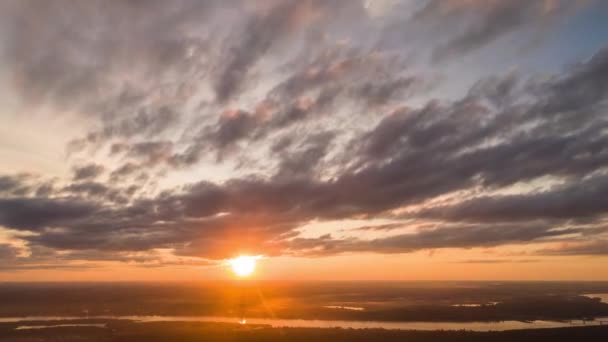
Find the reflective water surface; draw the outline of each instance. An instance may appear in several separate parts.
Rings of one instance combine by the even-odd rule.
[[[597,293],[595,294],[586,294],[585,296],[589,297],[590,298],[600,298],[602,303],[608,303],[608,293]]]
[[[42,329],[52,328],[73,327],[96,327],[105,328],[107,324],[94,324],[90,323],[92,324],[63,324],[41,325],[21,325],[15,328],[17,330],[21,330]]]
[[[460,330],[483,331],[498,331],[518,329],[527,329],[550,328],[590,325],[608,324],[608,317],[597,319],[593,321],[547,321],[539,320],[527,322],[517,321],[483,322],[396,322],[362,321],[318,320],[247,318],[246,321],[233,317],[203,316],[95,316],[83,317],[32,316],[28,317],[6,317],[0,318],[0,323],[14,322],[23,323],[30,321],[60,321],[84,319],[113,319],[128,320],[136,322],[205,322],[236,323],[258,325],[269,325],[275,327],[299,327],[322,328],[336,328],[334,327],[359,329],[366,328],[376,328],[410,330]],[[40,325],[36,327],[58,326],[59,324]],[[25,329],[26,324],[20,329]]]

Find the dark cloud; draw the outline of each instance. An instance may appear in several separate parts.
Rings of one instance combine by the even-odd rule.
[[[236,110],[234,111],[225,111],[219,118],[216,130],[205,135],[209,137],[211,141],[216,147],[220,151],[230,147],[237,142],[249,136],[257,128],[258,122],[260,119],[253,114],[240,110]]]
[[[168,165],[175,167],[185,167],[198,163],[206,151],[216,154],[218,161],[223,161],[226,155],[235,155],[240,149],[255,146],[278,133],[293,132],[317,121],[329,121],[340,106],[353,107],[353,111],[363,115],[370,110],[377,110],[378,106],[404,100],[421,89],[428,88],[427,82],[418,77],[404,75],[405,59],[398,55],[376,55],[372,52],[329,46],[318,52],[313,61],[302,65],[295,65],[286,78],[268,91],[263,99],[248,109],[238,109],[230,108],[218,111],[219,115],[215,121],[205,125],[199,130],[185,150],[175,153]]]
[[[416,214],[421,217],[441,219],[448,221],[481,221],[485,222],[518,221],[544,219],[591,218],[606,215],[608,211],[608,204],[602,200],[608,193],[608,176],[602,175],[593,177],[574,183],[554,187],[550,190],[514,195],[506,195],[484,196],[464,201],[455,205],[424,209]]]
[[[173,154],[173,143],[170,141],[149,141],[145,142],[139,142],[127,147],[126,156],[132,159],[140,161],[144,166],[154,166],[166,162]]]
[[[431,0],[419,11],[414,14],[414,20],[452,28],[451,32],[455,32],[445,42],[436,47],[433,53],[433,59],[437,61],[444,61],[479,49],[511,33],[522,30],[530,30],[532,36],[540,34],[554,20],[576,6],[575,2],[559,0],[535,1],[518,0],[508,1],[501,1]]]
[[[352,230],[359,231],[388,231],[400,228],[402,228],[406,227],[406,225],[402,223],[388,223],[390,224],[373,225],[363,226],[355,228]]]
[[[567,119],[573,120],[573,115],[579,118],[592,119],[605,113],[596,111],[598,106],[604,104],[608,90],[608,82],[605,78],[608,74],[608,47],[604,47],[598,51],[589,59],[584,62],[575,64],[570,67],[570,72],[552,77],[547,80],[534,83],[528,88],[541,98],[536,108],[540,112],[536,115],[548,115],[554,118],[563,120],[567,123]]]
[[[382,82],[374,81],[370,81],[355,87],[353,90],[354,96],[362,99],[370,105],[379,105],[388,103],[391,100],[396,99],[403,100],[421,84],[423,84],[422,80],[409,76],[411,77],[401,77]]]
[[[73,183],[63,188],[63,191],[83,196],[87,196],[98,197],[105,196],[110,190],[107,186],[101,183],[95,182],[83,182],[79,183]]]
[[[424,249],[488,247],[509,244],[518,244],[539,241],[549,238],[581,233],[585,228],[574,228],[554,229],[552,225],[530,223],[532,224],[505,224],[449,226],[420,230],[416,232],[369,240],[351,239],[333,239],[327,236],[315,239],[297,238],[291,240],[288,244],[288,248],[296,253],[311,254],[332,254],[350,252],[403,253],[413,252]]]
[[[241,32],[234,38],[238,42],[229,48],[229,52],[226,57],[227,61],[218,75],[214,86],[218,102],[224,102],[230,98],[236,91],[240,90],[241,85],[252,65],[260,59],[277,40],[289,32],[290,21],[298,9],[299,3],[295,1],[286,1],[269,9],[267,13],[260,13],[252,17],[244,26]]]
[[[73,220],[86,217],[93,214],[96,209],[94,205],[84,202],[77,198],[67,199],[24,198],[2,198],[0,201],[0,222],[3,226],[16,229],[31,230],[38,230],[45,227],[60,227]]]
[[[222,64],[215,78],[214,88],[218,102],[224,102],[228,100],[238,92],[246,81],[251,68],[270,50],[295,38],[305,36],[311,28],[331,30],[336,22],[342,21],[349,16],[349,21],[365,15],[365,11],[360,2],[328,1],[306,0],[302,1],[271,1],[257,7],[252,16],[246,18],[243,26],[239,28],[237,34],[231,35],[222,58]]]
[[[73,180],[76,181],[89,180],[94,179],[101,175],[106,168],[102,165],[92,163],[92,164],[74,167],[73,172]]]
[[[19,174],[15,175],[8,175],[0,176],[0,194],[8,194],[17,196],[21,196],[25,194],[31,190],[28,182],[30,175],[26,174]]]
[[[260,119],[258,116],[242,110],[225,110],[219,117],[216,124],[206,126],[199,131],[194,140],[184,151],[175,153],[168,160],[169,166],[179,167],[190,166],[200,162],[201,156],[208,152],[215,152],[218,161],[223,160],[225,156],[236,149],[236,146],[239,142],[248,138],[258,129]]]
[[[310,135],[306,139],[296,150],[283,151],[275,177],[284,179],[311,178],[318,178],[317,173],[323,158],[327,155],[331,142],[335,137],[335,132],[324,132]]]
[[[160,107],[154,113],[146,112],[141,112],[134,116],[130,117],[126,114],[116,121],[112,120],[104,121],[104,126],[102,130],[90,132],[84,139],[85,142],[91,144],[100,144],[115,138],[130,138],[138,136],[148,137],[155,137],[167,130],[178,123],[178,114],[165,107]],[[71,143],[78,143],[78,140]]]
[[[138,165],[132,162],[128,162],[123,165],[112,171],[109,178],[116,181],[133,174],[134,173],[142,170],[142,168]]]
[[[37,188],[35,194],[36,196],[41,197],[49,197],[54,191],[54,187],[52,182],[45,182],[47,183],[40,184]]]

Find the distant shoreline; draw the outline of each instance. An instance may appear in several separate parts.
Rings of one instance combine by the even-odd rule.
[[[317,328],[273,328],[268,326],[250,325],[245,326],[234,323],[184,322],[161,322],[139,323],[115,320],[106,322],[105,325],[80,325],[76,323],[53,328],[17,329],[18,323],[0,323],[0,341],[63,340],[94,341],[127,341],[132,342],[147,341],[196,341],[200,340],[223,341],[312,341],[322,342],[363,341],[382,341],[387,342],[408,340],[412,342],[423,341],[427,342],[460,341],[515,341],[521,342],[534,341],[605,341],[608,337],[608,326],[595,326],[579,327],[478,332],[474,331],[438,331],[367,329]]]
[[[503,331],[529,329],[552,329],[557,328],[608,325],[608,317],[604,317],[593,320],[566,321],[562,320],[539,320],[525,321],[521,320],[497,321],[472,321],[468,322],[442,321],[365,321],[290,319],[279,319],[247,318],[247,324],[238,324],[239,319],[235,317],[191,316],[108,316],[80,317],[43,316],[39,317],[20,317],[0,318],[0,324],[12,324],[21,329],[28,329],[28,327],[49,327],[73,325],[87,325],[120,321],[140,324],[159,323],[198,323],[221,324],[237,324],[243,326],[263,326],[275,328],[332,328],[355,329],[371,329],[435,331],[439,330],[448,331]]]

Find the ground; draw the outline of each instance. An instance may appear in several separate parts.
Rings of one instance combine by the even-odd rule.
[[[15,330],[15,324],[0,324],[0,342],[57,341],[133,342],[144,341],[154,342],[159,341],[181,342],[196,341],[232,342],[285,341],[295,342],[304,341],[326,342],[355,341],[404,341],[415,342],[419,341],[432,342],[448,341],[452,342],[485,341],[497,342],[502,341],[516,341],[520,342],[535,341],[608,341],[608,326],[563,328],[557,329],[520,330],[500,332],[434,331],[406,331],[371,329],[329,329],[307,328],[274,328],[262,326],[245,326],[234,324],[204,323],[137,323],[125,321],[107,321],[107,328],[87,327],[73,327],[27,330]]]

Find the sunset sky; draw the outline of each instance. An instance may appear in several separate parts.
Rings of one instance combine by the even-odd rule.
[[[608,1],[538,0],[476,0],[128,1],[42,1],[0,0],[0,281],[95,280],[183,280],[230,279],[226,260],[241,255],[259,255],[256,279],[480,280],[608,280]]]

